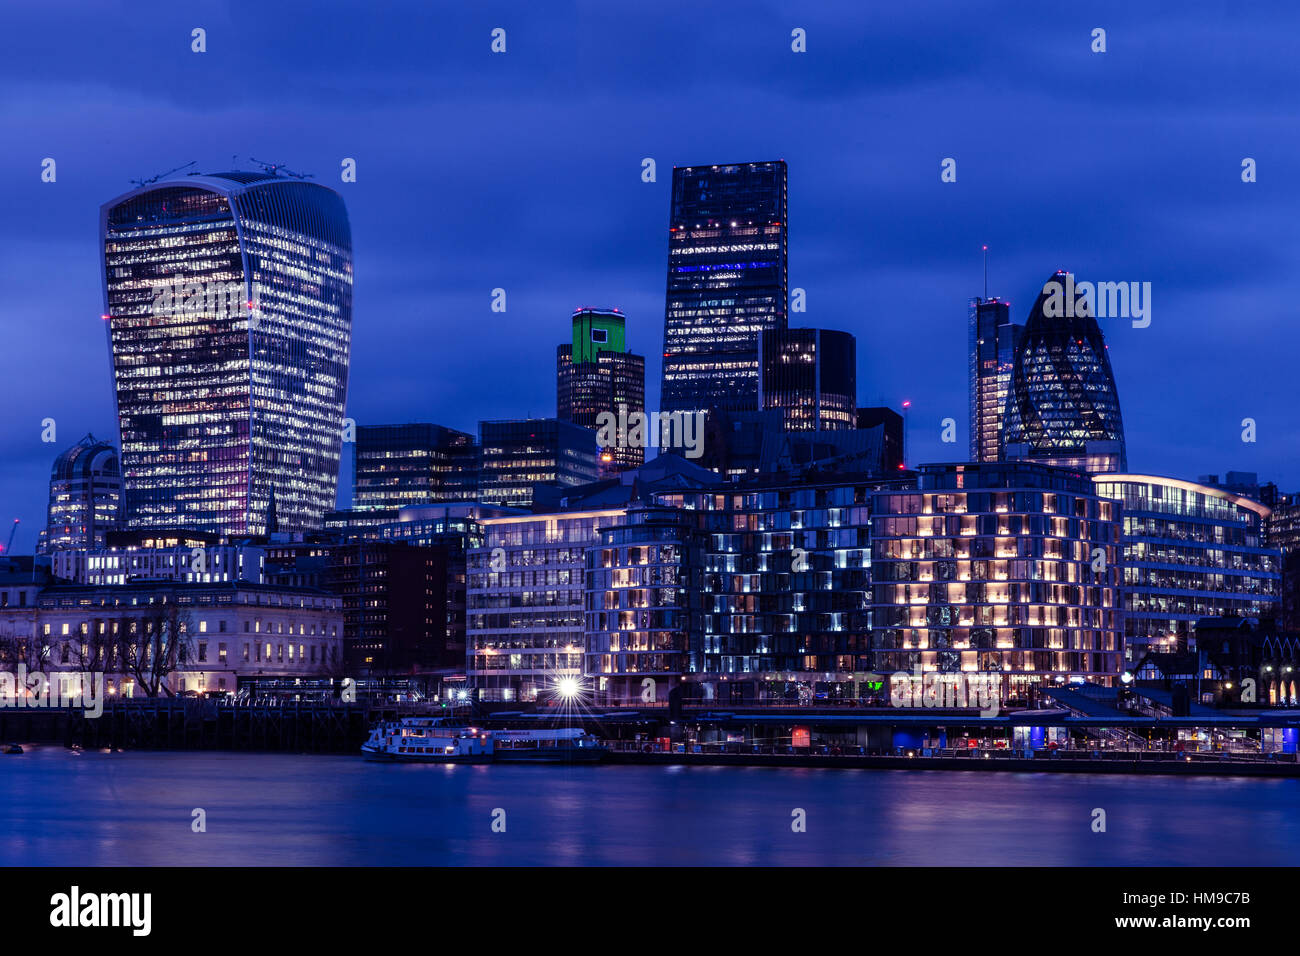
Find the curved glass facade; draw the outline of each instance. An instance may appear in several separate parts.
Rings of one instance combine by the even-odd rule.
[[[1029,463],[921,465],[918,489],[876,493],[872,509],[872,637],[875,667],[881,671],[1002,672],[1013,695],[1026,684],[1071,677],[1105,681],[1117,675],[1120,656],[1118,506],[1096,493],[1085,476]]]
[[[89,434],[59,455],[52,466],[46,532],[41,544],[44,551],[104,546],[107,531],[117,527],[121,494],[121,479],[117,449],[112,445]]]
[[[352,272],[350,226],[341,197],[324,186],[257,173],[234,172],[192,177],[142,187],[105,204],[101,210],[105,299],[122,445],[125,521],[130,527],[183,528],[224,533],[262,533],[272,488],[280,526],[289,529],[317,528],[335,500],[351,331]]]
[[[1187,649],[1194,638],[1194,625],[1199,618],[1234,616],[1248,618],[1271,617],[1280,602],[1280,554],[1263,546],[1263,523],[1270,511],[1265,505],[1223,490],[1177,479],[1140,475],[1106,475],[1093,478],[1099,494],[1123,504],[1123,588],[1126,658],[1135,663],[1148,650],[1166,652]]]
[[[1117,391],[1104,340],[1088,300],[1073,298],[1073,276],[1059,271],[1048,280],[1032,308],[1016,348],[1004,417],[1003,446],[1006,459],[1022,459],[1093,472],[1119,472],[1127,468],[1122,419]]]

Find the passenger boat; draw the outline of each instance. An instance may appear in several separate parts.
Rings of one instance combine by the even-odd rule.
[[[361,751],[369,759],[415,762],[454,762],[458,763],[517,762],[587,763],[602,760],[608,751],[599,739],[580,728],[505,730],[492,731],[450,722],[443,718],[414,717],[375,724]]]
[[[399,721],[382,722],[375,725],[360,750],[366,757],[372,759],[420,762],[486,763],[492,760],[494,741],[489,731],[466,726],[449,726],[439,718],[405,718]]]
[[[609,752],[599,739],[580,728],[563,728],[565,729],[513,730],[493,731],[495,762],[595,762],[604,758]]]

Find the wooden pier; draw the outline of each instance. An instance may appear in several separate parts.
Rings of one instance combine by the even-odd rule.
[[[390,710],[359,704],[294,701],[247,703],[193,699],[137,699],[107,701],[100,717],[87,717],[81,709],[0,709],[0,743],[47,742],[93,749],[270,751],[304,753],[358,753],[373,720],[395,716]]]

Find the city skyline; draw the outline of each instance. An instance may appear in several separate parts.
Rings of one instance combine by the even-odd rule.
[[[1185,478],[1232,469],[1254,471],[1288,491],[1296,488],[1294,385],[1285,370],[1285,349],[1268,349],[1270,338],[1285,341],[1283,245],[1268,250],[1250,234],[1294,205],[1280,159],[1286,148],[1263,123],[1238,153],[1261,158],[1260,183],[1242,184],[1238,157],[1221,149],[1178,156],[1178,182],[1207,198],[1217,236],[1211,246],[1195,227],[1158,239],[1161,216],[1141,218],[1156,172],[1135,171],[1118,135],[1159,138],[1125,123],[1080,122],[1106,142],[1084,141],[1067,161],[1059,152],[1030,170],[1015,150],[1033,123],[1010,124],[997,150],[955,133],[929,138],[919,126],[893,141],[868,136],[850,121],[812,128],[852,96],[896,107],[924,84],[884,74],[852,76],[847,94],[823,93],[805,117],[779,103],[769,124],[714,123],[703,136],[657,128],[651,136],[618,123],[598,149],[574,163],[561,135],[595,119],[583,97],[553,107],[561,132],[544,136],[529,122],[494,167],[483,205],[450,196],[449,228],[432,235],[424,220],[446,192],[400,206],[387,167],[410,159],[336,134],[313,139],[252,124],[236,144],[220,119],[184,141],[144,120],[167,100],[115,106],[121,127],[90,162],[81,149],[21,118],[12,123],[19,146],[8,155],[7,204],[30,231],[4,234],[5,288],[26,323],[16,332],[11,409],[2,432],[12,456],[0,498],[22,522],[14,551],[30,552],[41,526],[51,461],[82,434],[118,438],[98,304],[92,211],[138,177],[196,158],[201,169],[223,169],[230,148],[286,162],[341,193],[354,220],[357,308],[348,416],[363,425],[428,420],[474,433],[479,419],[548,417],[554,392],[550,358],[574,307],[585,302],[609,303],[627,315],[629,349],[647,355],[648,407],[657,408],[671,166],[782,157],[789,163],[790,287],[807,290],[808,311],[789,315],[789,325],[842,329],[858,337],[861,404],[897,406],[910,399],[909,463],[955,460],[966,445],[966,303],[983,290],[981,245],[991,246],[989,293],[1010,300],[1012,322],[1024,322],[1043,274],[1062,267],[1084,278],[1153,281],[1156,305],[1150,328],[1102,320],[1125,413],[1131,471]],[[734,83],[749,87],[789,68],[788,21],[800,20],[820,58],[858,64],[845,45],[878,37],[884,23],[859,14],[820,32],[818,15],[772,14],[731,25],[709,8],[698,33],[723,43],[718,65],[710,65],[699,46],[693,82],[723,82],[744,51],[770,50]],[[1026,66],[1026,87],[1037,70],[1089,69],[1086,38],[1094,18],[1111,21],[1112,56],[1151,81],[1158,65],[1136,65],[1117,37],[1142,35],[1144,58],[1173,56],[1168,37],[1155,44],[1152,23],[1116,7],[1053,26],[1017,21],[1009,37],[987,28],[993,51],[1033,35],[1059,59]],[[518,55],[530,71],[538,66],[536,38],[566,28],[516,11],[509,52],[496,60],[455,51],[458,69],[495,76],[492,96],[506,134],[519,117],[501,103]],[[585,23],[583,43],[611,36],[628,47],[631,64],[611,81],[627,86],[668,34],[660,27],[638,42],[636,14]],[[448,99],[413,107],[460,116],[456,147],[423,158],[449,177],[486,157],[472,142],[485,127]],[[530,164],[570,185],[575,242],[548,242],[544,235],[567,222],[529,179]],[[300,92],[261,85],[261,105],[269,117]],[[33,370],[48,369],[56,347],[60,372],[75,386],[52,389]],[[1218,77],[1234,90],[1259,92],[1256,78],[1229,68]],[[1213,123],[1164,118],[1186,136],[1210,135]],[[359,160],[356,184],[338,182],[338,162],[351,155]],[[399,69],[361,58],[379,82],[395,83]],[[57,182],[41,183],[39,162],[46,155],[59,160]],[[940,183],[940,159],[958,158],[958,182]],[[1107,103],[1108,90],[1072,89],[1089,107]],[[1184,38],[1206,43],[1212,22],[1182,26]],[[1062,175],[1084,180],[1072,198],[1049,185]],[[941,420],[960,423],[956,446],[940,443]],[[1260,423],[1256,445],[1239,440],[1245,416]],[[502,374],[485,376],[487,329]],[[705,127],[703,109],[682,108],[688,131]],[[508,312],[491,313],[491,290],[507,289]],[[641,182],[641,158],[656,158],[657,182]],[[485,18],[464,16],[451,29],[491,29]],[[952,25],[934,43],[949,41],[969,15],[953,9]],[[1162,209],[1180,209],[1177,189],[1160,188]],[[969,69],[996,75],[987,49]],[[999,94],[1022,106],[1033,100],[1024,88]],[[54,442],[40,441],[45,417],[58,423]],[[1172,162],[1178,150],[1164,146],[1143,153]],[[214,42],[207,56],[229,65],[230,53]],[[196,66],[176,54],[178,83]],[[1157,101],[1170,91],[1156,83],[1145,91]],[[1259,348],[1225,349],[1245,337]],[[1090,177],[1089,160],[1110,173]],[[662,123],[641,106],[632,114]]]
[[[683,10],[585,0],[479,2],[54,1],[8,9],[0,41],[0,289],[7,314],[0,480],[0,736],[9,805],[0,862],[22,877],[15,924],[102,938],[340,939],[415,919],[322,884],[354,866],[368,890],[409,889],[413,868],[850,867],[899,883],[884,902],[913,901],[907,870],[1064,878],[1064,891],[1017,928],[1189,929],[1230,938],[1284,916],[1274,870],[1300,859],[1300,385],[1292,325],[1298,301],[1300,5],[1196,4],[702,0]],[[234,872],[273,906],[199,907]],[[275,907],[325,900],[344,912],[284,922]]]

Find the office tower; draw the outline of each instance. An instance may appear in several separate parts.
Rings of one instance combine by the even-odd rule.
[[[645,411],[645,357],[627,351],[625,344],[625,317],[616,309],[579,308],[572,315],[572,341],[557,347],[557,419],[594,430],[599,430],[598,417],[605,412],[618,416],[624,406],[629,414]],[[609,456],[608,470],[619,471],[640,466],[644,460],[644,448],[639,445],[632,447],[622,438],[615,446],[601,449],[602,461]]]
[[[1001,456],[1002,418],[1016,350],[1023,327],[1010,321],[1008,304],[995,297],[984,299],[977,297],[971,300],[969,318],[970,457],[972,461],[997,461]]]
[[[1149,475],[1109,474],[1093,477],[1097,493],[1120,504],[1123,522],[1123,596],[1126,664],[1135,665],[1147,651],[1170,653],[1195,649],[1195,630],[1198,619],[1229,616],[1259,619],[1275,618],[1279,610],[1281,589],[1281,553],[1265,544],[1265,524],[1271,509],[1254,500],[1226,490],[1184,480]]]
[[[125,524],[141,528],[181,528],[243,534],[262,533],[273,488],[279,524],[289,530],[316,528],[335,501],[351,332],[352,269],[350,224],[341,197],[323,186],[264,172],[234,172],[181,177],[144,186],[115,198],[101,208],[105,306],[120,428]]]
[[[357,426],[355,434],[353,508],[357,510],[390,509],[420,504],[475,500],[477,496],[478,449],[473,435],[432,423],[412,423],[397,425]]]
[[[787,327],[787,173],[784,161],[722,165],[674,168],[670,220],[661,408],[666,411],[689,411],[718,407],[738,411],[757,410],[759,385],[758,333]]]
[[[769,409],[757,412],[730,412],[714,408],[707,416],[704,429],[703,453],[696,463],[718,474],[734,480],[762,475],[779,475],[802,478],[817,475],[894,475],[901,462],[901,417],[896,434],[882,422],[858,428],[853,427],[813,430],[786,430],[783,409]]]
[[[103,547],[107,532],[117,527],[121,500],[122,484],[117,451],[113,445],[88,434],[76,444],[62,452],[55,460],[51,471],[47,523],[40,545],[41,552],[52,552],[62,549]]]
[[[1059,270],[1046,282],[1029,315],[1015,353],[1004,418],[1003,447],[1005,458],[1030,460],[1095,473],[1123,471],[1127,468],[1123,426],[1117,390],[1103,337],[1088,300],[1075,294],[1074,276]]]
[[[904,421],[901,414],[889,407],[869,407],[857,409],[857,429],[882,428],[884,437],[883,458],[884,475],[904,469],[905,455],[905,436]]]
[[[781,409],[784,414],[784,427],[787,431],[851,429],[856,426],[856,339],[847,332],[808,328],[762,331],[759,338],[760,368],[760,388],[759,407],[764,410]]]
[[[485,503],[528,508],[533,502],[535,485],[570,486],[596,481],[599,475],[596,433],[573,423],[550,419],[527,419],[523,420],[485,421],[480,423],[481,464],[480,477],[480,500]]]
[[[1059,679],[1111,680],[1120,672],[1120,591],[1121,583],[1119,505],[1097,492],[1089,478],[1076,472],[1025,462],[920,465],[916,489],[882,490],[871,499],[871,637],[876,671],[984,672],[1005,674],[1003,696],[1021,696],[1027,684]]]

